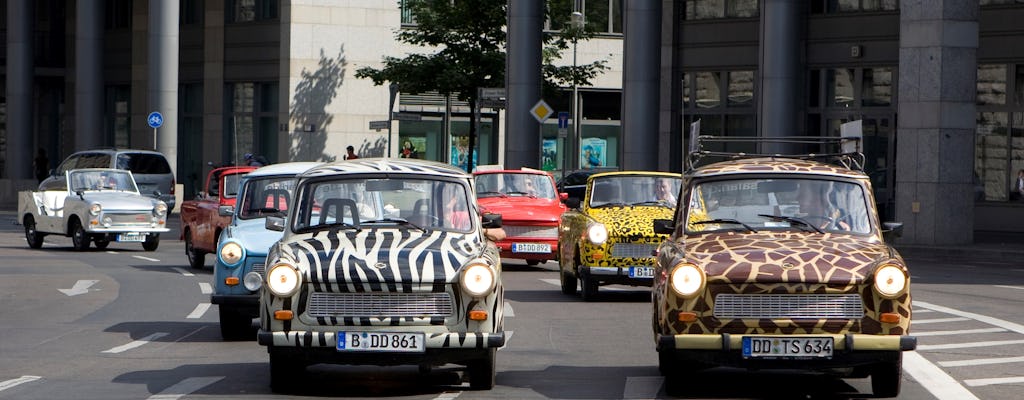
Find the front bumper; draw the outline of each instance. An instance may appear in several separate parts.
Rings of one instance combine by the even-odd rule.
[[[630,277],[630,267],[654,267],[649,265],[636,265],[634,266],[612,267],[584,266],[580,267],[580,273],[589,279],[604,284],[621,284],[635,286],[652,286],[653,282],[653,277]]]
[[[522,239],[511,238],[495,243],[500,252],[500,257],[513,259],[532,260],[545,261],[558,259],[558,243],[557,238],[552,240],[534,239]],[[519,245],[522,244],[547,244],[550,248],[551,252],[527,252],[513,251],[513,244]]]
[[[778,337],[780,335],[702,334],[659,335],[656,340],[657,351],[675,362],[695,362],[709,365],[745,368],[770,369],[815,369],[849,367],[874,364],[880,361],[898,358],[900,352],[916,349],[917,338],[913,336],[846,334],[781,335],[795,337],[832,337],[834,345],[833,354],[830,358],[769,359],[753,358],[743,358],[742,353],[742,337],[747,336],[755,337],[764,336]]]

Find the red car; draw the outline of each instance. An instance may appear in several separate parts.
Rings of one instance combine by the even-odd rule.
[[[477,200],[482,213],[502,214],[502,225],[507,237],[497,243],[502,257],[526,260],[529,265],[535,265],[548,260],[558,260],[558,226],[560,215],[567,210],[562,202],[568,195],[557,191],[553,177],[545,171],[529,169],[520,170],[494,170],[478,171],[474,173]]]

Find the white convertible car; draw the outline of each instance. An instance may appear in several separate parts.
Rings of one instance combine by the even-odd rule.
[[[169,231],[166,225],[168,206],[163,202],[140,194],[130,171],[104,168],[67,170],[64,180],[40,187],[38,191],[24,191],[19,193],[18,215],[24,227],[27,242],[30,248],[40,248],[47,234],[56,234],[71,237],[75,250],[86,251],[92,241],[100,249],[106,248],[110,242],[141,242],[144,250],[153,251],[158,248],[160,233]]]

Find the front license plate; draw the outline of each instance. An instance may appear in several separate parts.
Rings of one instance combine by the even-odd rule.
[[[654,267],[629,267],[629,277],[634,278],[654,278]]]
[[[512,253],[551,253],[551,248],[550,244],[538,243],[512,243]]]
[[[122,233],[117,236],[117,242],[144,242],[146,235],[140,233],[134,232],[132,233]]]
[[[742,338],[742,354],[744,358],[831,358],[833,351],[833,337],[753,337],[747,336]]]
[[[402,333],[380,332],[350,332],[342,331],[337,333],[337,339],[336,350],[350,352],[358,351],[377,352],[424,352],[425,348],[424,337],[423,333]]]

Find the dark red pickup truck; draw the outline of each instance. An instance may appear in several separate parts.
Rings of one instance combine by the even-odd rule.
[[[198,193],[194,200],[184,201],[180,207],[181,229],[181,240],[185,240],[185,251],[191,267],[196,269],[204,267],[205,255],[216,251],[218,239],[223,228],[230,223],[239,187],[239,181],[242,176],[258,168],[250,166],[230,166],[212,169],[207,177],[204,186],[205,190]]]

